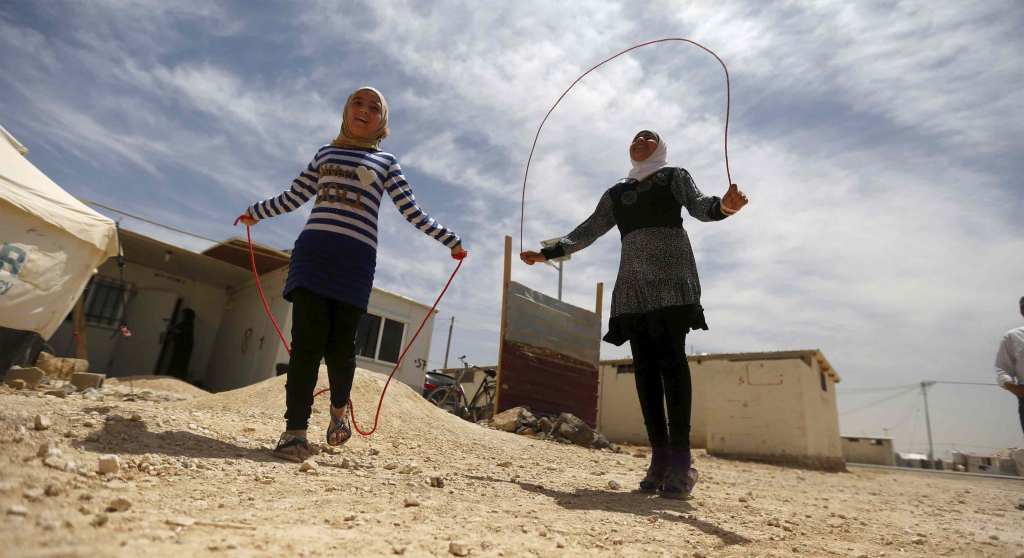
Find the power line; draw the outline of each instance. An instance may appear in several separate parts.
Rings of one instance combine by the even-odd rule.
[[[880,404],[909,394],[916,390],[917,386],[905,387],[901,392],[873,401],[854,409],[843,412],[839,415],[843,416],[862,411]]]
[[[150,219],[115,208],[91,200],[83,199],[81,201],[87,204],[102,208],[143,222],[169,230],[188,236],[196,238],[217,244],[223,241],[216,240],[187,231],[170,226]]]
[[[911,387],[918,387],[920,383],[904,384],[888,386],[878,386],[855,388],[844,388],[838,391],[839,394],[866,393],[871,392],[876,392],[893,391],[905,389]],[[990,383],[963,381],[929,380],[928,384],[942,384],[965,385],[990,386],[996,387],[1000,384]]]
[[[843,388],[841,391],[842,394],[860,393],[872,393],[888,391],[902,390],[911,387],[915,387],[919,384],[913,383],[915,384],[906,384],[891,386],[864,387],[862,388]]]
[[[171,226],[151,219],[90,200],[85,199],[81,199],[82,202],[97,207],[158,227],[191,237],[212,243],[215,245],[220,245],[248,253],[248,248],[225,242],[222,240],[217,240]],[[269,248],[280,251],[279,249],[271,247]]]

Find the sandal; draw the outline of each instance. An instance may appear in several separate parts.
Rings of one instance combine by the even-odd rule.
[[[333,406],[331,409],[330,416],[330,422],[326,434],[326,438],[328,445],[335,446],[340,446],[347,442],[352,436],[352,432],[348,423],[347,404],[341,408],[341,415],[335,415]]]
[[[286,432],[283,432],[275,448],[272,452],[272,455],[289,461],[298,462],[302,462],[312,456],[312,451],[306,438],[302,437]]]

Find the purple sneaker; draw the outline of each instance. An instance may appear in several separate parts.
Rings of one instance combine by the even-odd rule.
[[[660,488],[660,495],[665,498],[680,499],[688,498],[692,492],[699,479],[698,471],[691,466],[692,460],[688,450],[680,456],[673,454],[669,469]]]
[[[657,447],[652,449],[652,453],[651,462],[644,478],[640,481],[639,490],[643,492],[654,492],[659,490],[669,469],[670,463],[670,448]]]

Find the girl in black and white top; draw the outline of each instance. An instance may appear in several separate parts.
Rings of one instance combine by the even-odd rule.
[[[740,210],[749,201],[734,183],[722,198],[702,194],[686,170],[667,165],[667,146],[656,133],[645,130],[636,134],[629,148],[632,168],[628,176],[606,191],[590,217],[551,248],[521,253],[521,259],[529,265],[580,251],[617,225],[622,239],[620,266],[612,296],[609,329],[603,340],[620,346],[629,340],[633,354],[637,391],[652,450],[652,462],[640,486],[644,491],[660,491],[663,496],[680,498],[689,494],[698,477],[690,456],[689,439],[691,400],[690,374],[685,354],[685,336],[689,330],[708,329],[700,302],[700,285],[693,253],[680,213],[683,207],[699,221],[720,221]]]

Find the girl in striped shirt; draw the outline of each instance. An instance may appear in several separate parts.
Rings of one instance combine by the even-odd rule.
[[[302,461],[311,454],[306,436],[320,360],[325,359],[330,382],[331,418],[327,433],[328,445],[341,445],[352,436],[346,412],[355,369],[355,335],[361,317],[365,314],[375,273],[379,208],[386,195],[409,223],[450,249],[452,257],[460,260],[467,255],[458,236],[428,215],[418,204],[395,156],[380,150],[380,143],[388,134],[388,105],[382,94],[372,87],[362,87],[349,96],[343,111],[341,132],[333,142],[320,148],[308,166],[282,194],[250,206],[238,219],[247,225],[294,210],[315,197],[315,203],[307,223],[295,243],[283,297],[293,303],[292,350],[286,386],[286,427],[273,454],[288,460]]]

